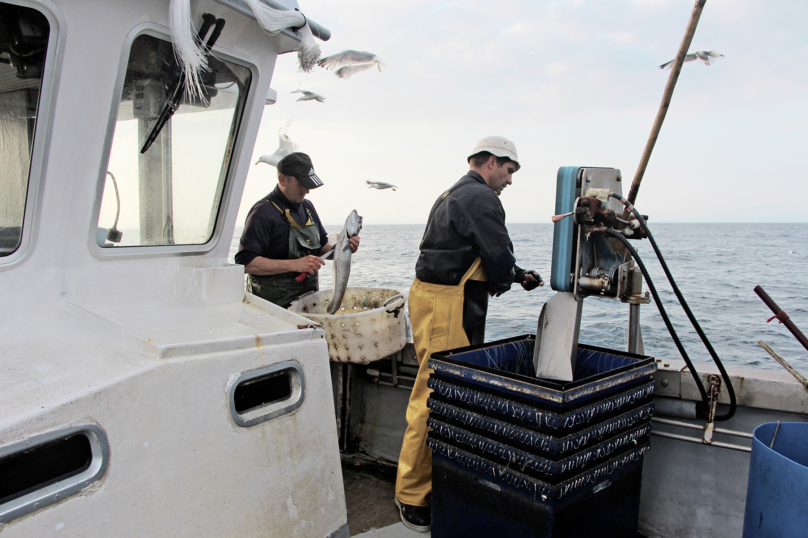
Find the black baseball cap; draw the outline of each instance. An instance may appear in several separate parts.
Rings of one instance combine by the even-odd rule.
[[[311,159],[307,154],[300,152],[293,152],[281,159],[278,163],[277,168],[278,172],[286,176],[290,176],[295,177],[302,186],[308,189],[313,189],[323,185],[323,183],[315,173]]]

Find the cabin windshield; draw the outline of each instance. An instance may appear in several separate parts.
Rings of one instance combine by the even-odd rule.
[[[29,177],[39,101],[50,29],[47,18],[37,10],[0,2],[0,256],[6,256],[16,251],[20,246],[29,186]]]
[[[180,72],[171,43],[163,39],[144,34],[133,41],[127,66],[105,181],[98,222],[97,241],[100,247],[113,248],[152,245],[202,245],[212,238],[230,162],[251,76],[247,68],[212,56],[208,58],[210,70],[202,75],[203,91],[207,99],[190,101],[184,96],[175,112],[158,131],[153,128],[165,110],[180,78]],[[150,138],[154,141],[141,153]]]

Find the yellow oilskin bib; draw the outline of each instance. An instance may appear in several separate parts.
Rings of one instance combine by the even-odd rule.
[[[426,446],[428,409],[427,400],[431,392],[427,385],[428,379],[433,370],[427,367],[428,359],[432,353],[468,346],[469,341],[463,328],[464,285],[469,280],[488,281],[478,256],[457,286],[452,286],[424,283],[416,278],[410,290],[408,301],[415,348],[420,367],[412,390],[406,415],[408,425],[404,438],[398,464],[395,494],[400,502],[413,506],[427,506],[432,483],[431,450]]]

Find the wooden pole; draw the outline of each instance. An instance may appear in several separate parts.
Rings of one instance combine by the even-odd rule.
[[[689,49],[706,0],[696,0],[686,31],[681,43],[667,82],[659,109],[629,192],[627,199],[631,204],[635,202],[638,190],[663,123],[683,64],[685,55]]]

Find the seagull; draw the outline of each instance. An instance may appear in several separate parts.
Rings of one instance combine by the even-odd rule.
[[[304,101],[315,100],[319,102],[324,102],[325,98],[322,96],[314,92],[303,90],[299,88],[289,93],[300,93],[304,94],[296,101]]]
[[[395,192],[398,187],[389,183],[381,182],[377,182],[366,180],[366,181],[369,186],[368,188],[374,188],[380,190],[387,189],[391,189]]]
[[[296,150],[296,146],[289,138],[286,134],[287,125],[279,130],[279,147],[273,154],[261,156],[255,164],[266,163],[272,166],[277,166],[278,163],[282,158]]]
[[[710,65],[711,58],[716,59],[724,58],[724,55],[720,54],[713,50],[709,50],[707,51],[697,51],[693,53],[686,54],[684,58],[684,62],[689,62],[698,59],[702,60],[706,65]],[[661,69],[670,69],[675,61],[675,59],[658,66]]]
[[[323,68],[335,70],[335,74],[341,78],[348,78],[356,73],[375,66],[381,71],[382,64],[380,59],[374,54],[368,52],[351,50],[347,50],[342,52],[319,60],[318,65]]]

